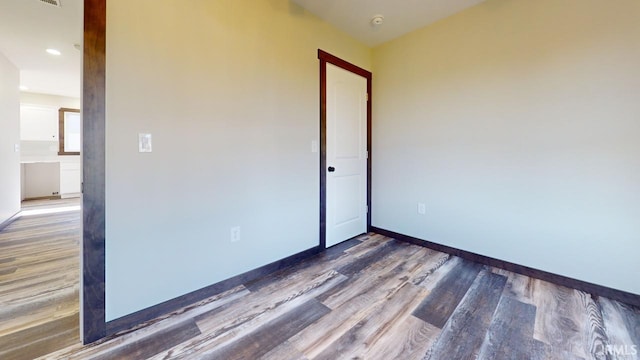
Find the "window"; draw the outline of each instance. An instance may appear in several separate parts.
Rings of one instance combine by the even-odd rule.
[[[81,118],[79,109],[61,108],[59,110],[59,150],[58,155],[79,155],[81,148]]]

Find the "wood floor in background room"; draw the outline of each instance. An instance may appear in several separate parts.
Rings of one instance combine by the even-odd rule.
[[[23,203],[22,215],[0,232],[0,359],[31,359],[79,342],[79,250],[80,228],[80,198],[71,199],[27,201]]]
[[[10,288],[27,293],[21,286],[6,284],[9,264],[28,255],[16,252],[12,260],[5,259],[5,250],[11,248],[11,233],[24,240],[31,231],[33,249],[41,248],[37,241],[51,244],[64,235],[43,235],[26,224],[16,223],[26,232],[22,236],[15,227],[0,235],[2,294],[2,349],[14,342],[35,341],[39,334],[47,345],[50,338],[63,339],[70,346],[42,357],[48,359],[404,359],[638,359],[636,344],[640,346],[640,310],[605,298],[592,298],[589,294],[470,262],[435,251],[372,234],[339,245],[299,265],[240,286],[152,322],[134,331],[88,346],[80,346],[76,336],[67,335],[72,328],[60,322],[44,331],[27,332],[23,340],[17,332],[6,332],[5,318],[12,324],[26,313],[16,308],[7,311],[7,298]],[[72,293],[77,293],[77,267],[68,267],[67,277],[52,274],[35,281],[25,274],[24,286],[49,280],[64,284],[73,278]],[[0,359],[31,359],[34,353],[6,352],[0,351]],[[67,314],[63,305],[50,321],[77,316],[77,302]],[[50,306],[66,297],[53,295]],[[51,222],[50,227],[66,226]]]

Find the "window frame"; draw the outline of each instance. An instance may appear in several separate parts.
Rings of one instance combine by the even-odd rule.
[[[57,111],[59,112],[59,116],[58,131],[59,135],[58,139],[59,145],[58,155],[80,155],[80,151],[74,152],[65,151],[65,136],[64,138],[65,130],[65,113],[80,113],[80,109],[68,108],[61,108]],[[81,117],[79,121],[82,121]]]

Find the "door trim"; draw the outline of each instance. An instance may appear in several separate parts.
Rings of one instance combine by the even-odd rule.
[[[84,0],[84,9],[83,84],[82,88],[83,140],[82,156],[83,166],[83,220],[82,251],[81,328],[82,339],[85,344],[93,342],[106,336],[105,297],[105,128],[106,80],[106,0]]]
[[[372,153],[371,149],[372,127],[372,73],[353,64],[339,58],[322,50],[318,49],[318,58],[320,61],[320,167],[319,171],[320,175],[320,196],[319,245],[321,249],[326,249],[326,168],[327,164],[326,157],[326,92],[326,64],[329,63],[350,72],[366,78],[368,98],[367,105],[367,151],[368,155],[367,160],[367,232],[371,232],[371,175]]]

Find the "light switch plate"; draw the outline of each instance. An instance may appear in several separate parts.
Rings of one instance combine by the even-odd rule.
[[[16,153],[20,151],[20,144],[14,144],[14,152],[16,152]]]
[[[148,133],[139,133],[139,152],[143,153],[144,152],[152,152],[152,135]]]
[[[241,235],[241,230],[240,226],[235,226],[233,227],[232,227],[230,232],[231,242],[236,242],[240,241]]]
[[[318,151],[318,142],[315,140],[314,139],[311,143],[311,152],[313,153],[317,153]]]
[[[418,214],[423,215],[427,214],[426,213],[426,204],[424,203],[418,203],[417,210]]]

